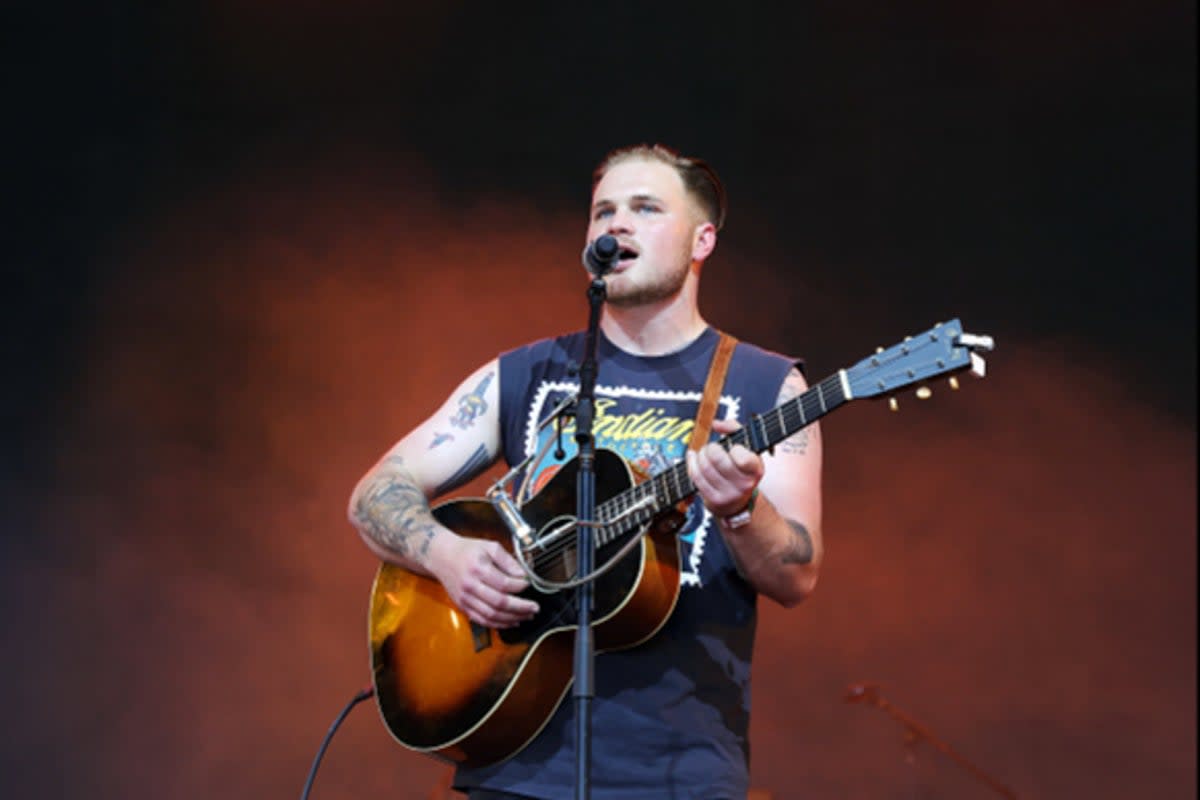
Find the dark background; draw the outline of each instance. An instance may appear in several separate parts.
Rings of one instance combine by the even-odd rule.
[[[712,161],[727,182],[732,212],[701,289],[705,316],[745,339],[808,357],[815,378],[953,315],[998,341],[986,380],[890,415],[879,405],[854,406],[827,421],[826,570],[815,598],[793,613],[764,605],[755,675],[754,783],[780,797],[986,797],[988,790],[927,745],[906,748],[901,729],[880,711],[841,702],[845,685],[865,679],[1023,797],[1195,796],[1195,5],[1190,3],[821,4],[798,7],[652,4],[515,9],[481,4],[277,3],[258,1],[29,9],[6,30],[5,317],[3,602],[6,702],[15,721],[2,732],[6,793],[15,796],[275,796],[298,792],[320,737],[342,703],[369,678],[363,624],[373,561],[343,518],[348,490],[378,455],[496,350],[584,323],[581,249],[591,167],[613,146],[658,140]],[[430,797],[441,768],[392,744],[371,711],[356,710],[334,742],[313,796]]]

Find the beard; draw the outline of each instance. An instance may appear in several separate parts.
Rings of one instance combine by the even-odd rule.
[[[690,249],[667,268],[639,282],[632,279],[633,276],[622,273],[609,278],[606,301],[617,308],[632,308],[655,304],[673,297],[682,290],[691,268]]]

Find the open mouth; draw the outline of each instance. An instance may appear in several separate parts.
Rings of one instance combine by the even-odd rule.
[[[619,262],[625,262],[632,261],[638,257],[638,252],[629,247],[621,246],[619,253]]]

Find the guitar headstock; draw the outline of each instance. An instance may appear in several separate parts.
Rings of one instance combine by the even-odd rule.
[[[918,397],[928,397],[930,389],[922,384],[933,378],[969,370],[978,378],[985,375],[985,362],[980,353],[990,351],[995,347],[991,336],[964,333],[960,320],[953,319],[905,340],[889,348],[880,350],[847,370],[845,376],[850,392],[848,397],[865,398],[892,394],[911,386],[918,386]],[[956,388],[956,381],[951,377],[951,385]]]

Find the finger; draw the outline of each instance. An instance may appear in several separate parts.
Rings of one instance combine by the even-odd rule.
[[[498,611],[485,605],[468,605],[464,611],[472,622],[494,628],[508,628],[519,624],[525,620],[510,613]]]
[[[486,581],[483,581],[467,590],[490,608],[499,612],[508,613],[518,617],[525,618],[531,616],[537,612],[538,606],[535,602],[495,588]]]
[[[743,485],[747,476],[756,482],[761,477],[763,469],[760,457],[743,446],[737,445],[728,451],[717,445],[710,445],[704,449],[709,462],[722,478]]]
[[[721,434],[727,434],[735,432],[743,426],[735,420],[717,419],[713,419],[712,424],[713,430]]]
[[[705,502],[710,506],[723,504],[739,491],[737,484],[740,474],[724,450],[719,447],[712,451],[706,447],[696,454],[697,473],[699,480],[695,482]]]
[[[748,451],[742,454],[732,455],[718,447],[717,452],[707,452],[709,448],[703,448],[689,463],[695,463],[693,482],[706,506],[715,513],[723,516],[745,506],[746,497],[761,479],[760,460]],[[739,459],[744,464],[746,472],[738,466]]]
[[[506,628],[515,626],[527,621],[528,617],[503,610],[499,610],[481,603],[468,603],[463,606],[463,610],[472,621],[486,626],[498,628]]]
[[[736,478],[740,472],[730,453],[718,444],[710,444],[701,449],[698,455],[698,460],[702,470],[712,483],[727,481]]]
[[[690,480],[696,487],[699,493],[703,495],[711,489],[708,478],[701,463],[701,456],[696,451],[688,450],[685,457]]]
[[[528,580],[524,577],[517,578],[495,568],[487,571],[480,576],[480,580],[485,584],[498,592],[508,595],[514,595],[524,590],[528,585]]]
[[[492,562],[498,570],[507,576],[521,580],[522,584],[517,590],[525,587],[525,572],[516,558],[497,542],[491,542],[487,548],[487,552]]]
[[[737,470],[743,474],[760,478],[763,472],[762,457],[739,445],[731,449],[728,454],[731,462]]]

